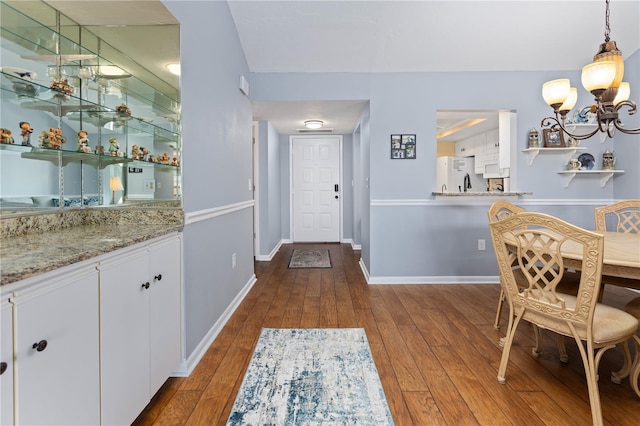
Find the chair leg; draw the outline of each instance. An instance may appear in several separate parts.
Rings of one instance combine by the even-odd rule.
[[[532,350],[532,355],[537,358],[540,356],[541,352],[542,332],[540,328],[536,325],[532,324],[534,330],[535,340],[535,345],[533,349]]]
[[[516,317],[514,321],[512,314],[510,317],[509,322],[509,326],[506,335],[497,377],[499,383],[504,384],[506,383],[506,378],[505,376],[511,348],[516,330],[520,321],[522,317],[523,312],[521,311]]]
[[[640,397],[640,336],[634,336],[635,350],[635,360],[633,365],[631,369],[630,377],[631,385],[638,397]]]
[[[497,309],[494,325],[494,329],[498,330],[500,327],[501,313],[503,305],[505,299],[505,295],[503,290],[501,287],[500,294]]]
[[[609,349],[615,347],[615,345],[608,346],[600,348],[596,352],[591,344],[587,344],[585,348],[574,328],[571,326],[574,338],[578,344],[578,346],[583,362],[588,389],[593,425],[598,426],[603,425],[602,411],[598,385],[598,364],[604,352]]]
[[[557,334],[557,344],[559,352],[560,357],[559,355],[560,362],[564,363],[568,363],[569,359],[566,349],[564,336],[560,334]]]
[[[624,378],[626,378],[630,374],[632,367],[633,362],[631,358],[631,355],[629,347],[630,342],[624,342],[622,346],[623,353],[624,357],[624,362],[622,367],[619,371],[611,373],[611,380],[613,383],[620,384]]]

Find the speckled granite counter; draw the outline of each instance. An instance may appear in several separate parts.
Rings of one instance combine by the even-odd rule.
[[[458,197],[462,196],[466,197],[475,196],[475,197],[482,196],[495,196],[499,197],[508,196],[513,196],[532,195],[532,192],[519,192],[521,191],[513,192],[499,192],[501,191],[490,192],[484,191],[486,192],[432,192],[432,195],[439,196],[451,196]]]
[[[39,215],[14,219],[10,222],[2,218],[0,246],[0,285],[6,285],[17,281],[126,247],[183,229],[183,214],[181,210],[159,210],[139,211],[107,209],[86,210],[71,211],[52,215]]]

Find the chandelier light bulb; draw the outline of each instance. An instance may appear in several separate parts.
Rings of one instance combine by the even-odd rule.
[[[571,87],[570,90],[569,94],[562,104],[559,108],[558,111],[563,112],[567,113],[574,107],[577,102],[577,90],[575,87]]]
[[[594,62],[583,67],[582,72],[582,83],[585,89],[590,92],[598,90],[605,90],[609,88],[615,80],[616,72],[615,62],[611,61],[597,61],[599,62]]]
[[[542,94],[544,99],[547,104],[553,107],[555,106],[562,105],[569,95],[571,87],[569,79],[558,79],[544,83],[542,89]]]
[[[618,105],[620,102],[629,100],[630,94],[630,84],[627,82],[621,82],[616,96],[613,102],[614,105]]]

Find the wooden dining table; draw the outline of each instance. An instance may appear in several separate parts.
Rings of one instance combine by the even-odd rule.
[[[602,272],[603,278],[603,283],[621,286],[636,289],[640,289],[640,234],[611,232],[604,232],[604,247]],[[563,245],[561,249],[562,256],[565,263],[564,267],[580,270],[582,259],[582,246],[568,239]]]

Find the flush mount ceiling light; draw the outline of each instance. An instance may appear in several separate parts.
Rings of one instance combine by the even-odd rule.
[[[169,71],[170,72],[175,75],[180,76],[181,71],[181,67],[179,63],[170,63],[166,65],[166,67]]]
[[[577,88],[571,87],[569,79],[561,79],[545,82],[542,88],[543,99],[554,109],[555,117],[547,117],[542,120],[542,127],[550,126],[552,130],[562,129],[567,135],[576,140],[583,140],[591,137],[600,132],[605,133],[611,138],[618,131],[629,134],[640,134],[640,129],[626,129],[620,120],[618,114],[622,107],[627,107],[629,115],[635,114],[637,109],[636,104],[628,99],[630,95],[630,87],[628,82],[622,82],[624,71],[624,63],[621,51],[617,49],[615,41],[610,41],[609,8],[610,0],[606,0],[605,40],[600,46],[592,63],[583,67],[581,80],[585,89],[594,95],[596,103],[592,105],[590,111],[596,114],[597,128],[590,133],[576,135],[569,132],[565,126],[565,120],[567,115],[577,102]]]
[[[306,128],[311,129],[318,129],[322,128],[324,124],[323,121],[319,120],[308,120],[303,122]]]

